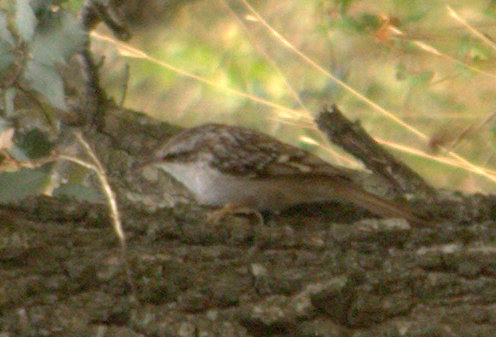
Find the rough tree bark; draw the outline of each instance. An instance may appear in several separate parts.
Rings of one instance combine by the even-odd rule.
[[[105,130],[92,134],[90,140],[106,167],[118,196],[128,239],[129,262],[137,288],[137,302],[130,301],[131,296],[123,268],[117,239],[109,223],[107,206],[59,198],[37,197],[0,207],[0,333],[10,336],[496,336],[496,227],[493,220],[494,199],[481,196],[457,197],[459,201],[443,204],[453,213],[472,212],[466,221],[439,221],[426,228],[413,228],[404,221],[374,219],[359,210],[333,205],[318,205],[310,209],[294,210],[279,216],[270,216],[263,227],[253,226],[253,219],[234,215],[215,225],[204,222],[208,210],[189,204],[183,195],[173,195],[162,186],[174,186],[165,176],[134,172],[131,167],[157,143],[178,130],[135,113],[107,107]]]

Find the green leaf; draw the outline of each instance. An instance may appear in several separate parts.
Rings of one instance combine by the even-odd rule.
[[[13,53],[8,50],[10,50],[10,46],[6,43],[5,42],[0,40],[0,74],[4,75],[7,70],[13,63],[15,59]]]
[[[5,12],[1,11],[0,12],[0,40],[6,42],[12,46],[14,46],[15,42],[13,38],[11,33],[8,28],[8,22],[7,17]]]
[[[81,50],[87,40],[87,35],[73,15],[65,10],[61,9],[58,11],[50,14],[43,22],[39,24],[37,31],[30,46],[32,56],[38,62],[50,66],[59,63],[65,63],[68,58],[76,52]]]
[[[17,93],[17,89],[14,87],[9,87],[4,93],[4,103],[6,114],[6,116],[11,117],[13,117],[15,108],[14,107],[14,101]]]
[[[16,146],[30,159],[36,159],[41,158],[48,155],[52,149],[53,145],[48,138],[48,134],[40,130],[35,128],[24,133],[20,133],[16,138]]]
[[[51,104],[58,108],[65,110],[66,109],[64,88],[62,79],[56,70],[55,67],[46,65],[33,60],[27,62],[24,76],[34,89],[43,95],[47,99],[49,100]]]
[[[8,21],[6,13],[4,11],[0,11],[0,74],[5,74],[8,68],[13,64],[14,60],[14,54],[12,53],[12,49],[15,44],[15,41],[11,33],[8,28]]]
[[[15,20],[18,32],[21,37],[26,41],[31,41],[34,35],[37,23],[36,17],[29,3],[29,0],[17,0],[16,5],[16,15]]]
[[[0,186],[3,186],[0,190],[0,202],[6,202],[23,198],[32,195],[40,194],[49,181],[50,176],[43,167],[40,169],[21,169],[18,171],[10,173],[6,173],[0,174]]]

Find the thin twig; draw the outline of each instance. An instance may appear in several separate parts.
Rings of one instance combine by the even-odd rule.
[[[103,166],[99,160],[95,153],[90,146],[85,140],[80,132],[78,132],[75,134],[77,141],[81,144],[85,151],[90,157],[94,164],[94,172],[96,173],[100,183],[107,198],[109,205],[111,216],[115,231],[119,238],[121,244],[125,246],[125,234],[122,228],[122,224],[120,214],[118,210],[116,198],[115,194],[110,186]]]
[[[412,194],[421,195],[427,198],[433,198],[436,194],[435,190],[430,186],[415,172],[395,158],[388,152],[380,146],[365,131],[358,123],[353,123],[344,117],[340,110],[336,106],[332,106],[331,112],[326,109],[320,113],[316,120],[318,126],[328,137],[330,141],[340,146],[360,160],[373,172],[387,181],[401,194]]]
[[[113,227],[119,239],[121,248],[121,256],[128,282],[136,301],[137,299],[137,290],[132,275],[130,266],[127,257],[127,248],[125,232],[124,232],[115,194],[110,185],[104,168],[96,154],[79,131],[75,135],[77,140],[81,145],[93,162],[93,164],[82,161],[76,158],[68,157],[66,159],[87,167],[95,172],[106,197],[109,206]]]
[[[88,169],[96,173],[101,187],[107,200],[110,211],[111,221],[120,243],[121,251],[121,257],[125,270],[128,283],[130,285],[132,293],[137,301],[137,293],[135,284],[132,275],[130,266],[127,257],[127,251],[126,236],[122,226],[121,216],[118,207],[116,196],[109,183],[104,167],[91,147],[79,131],[75,135],[77,140],[91,160],[93,162],[89,162],[77,157],[69,155],[56,153],[38,160],[32,161],[15,161],[15,165],[30,168],[35,168],[60,159],[72,162]]]
[[[122,94],[118,104],[118,106],[122,108],[123,106],[127,95],[129,83],[130,73],[130,69],[129,64],[126,64],[125,67],[125,77],[123,83]]]

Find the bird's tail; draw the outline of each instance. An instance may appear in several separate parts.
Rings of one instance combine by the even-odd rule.
[[[350,185],[348,181],[343,183],[333,184],[333,192],[335,196],[343,200],[348,201],[360,207],[365,209],[378,216],[388,218],[404,218],[410,222],[417,225],[426,225],[429,221],[429,217],[424,212],[410,207],[399,202],[388,200],[384,198],[363,190],[362,188],[354,185]]]

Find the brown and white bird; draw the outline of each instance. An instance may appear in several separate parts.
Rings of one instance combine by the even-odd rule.
[[[331,165],[311,153],[279,141],[267,135],[242,127],[214,124],[207,124],[189,129],[171,138],[155,152],[154,159],[147,163],[164,170],[185,186],[195,197],[200,204],[223,207],[228,204],[260,211],[270,211],[277,212],[298,204],[327,201],[339,201],[352,203],[382,217],[402,217],[414,223],[426,223],[425,218],[414,210],[400,203],[388,200],[368,192],[352,181],[347,170]]]

